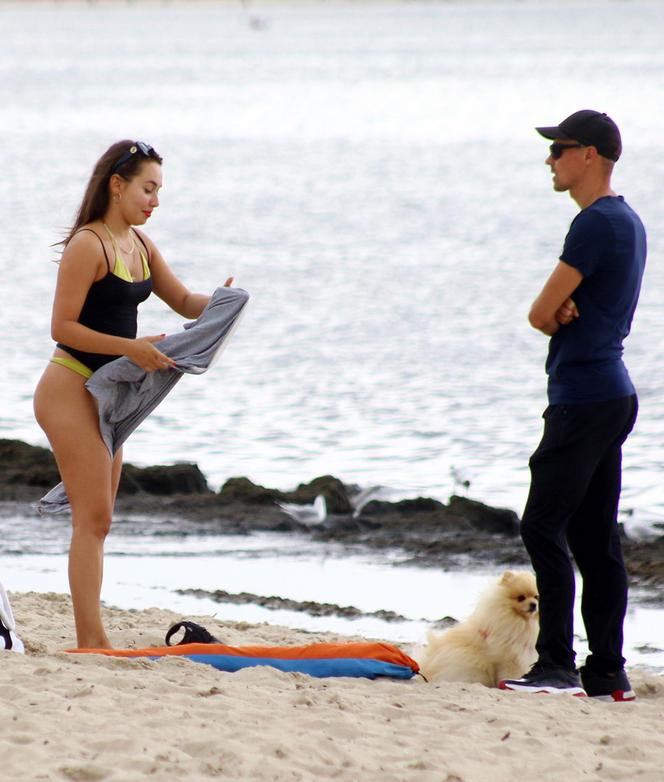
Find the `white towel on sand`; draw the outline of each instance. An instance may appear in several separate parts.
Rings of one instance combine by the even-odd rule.
[[[24,653],[24,646],[22,642],[15,632],[16,628],[13,614],[8,597],[1,582],[0,584],[0,650],[9,650],[20,653]]]

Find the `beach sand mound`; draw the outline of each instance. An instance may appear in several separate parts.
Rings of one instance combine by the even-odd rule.
[[[629,704],[608,704],[583,698],[507,693],[477,685],[446,684],[428,685],[419,677],[409,681],[349,679],[317,679],[262,667],[231,674],[181,659],[145,660],[68,655],[61,650],[71,644],[73,629],[69,599],[62,595],[28,593],[11,595],[19,631],[26,643],[26,655],[0,652],[0,751],[3,780],[107,780],[114,782],[146,780],[341,780],[351,782],[510,782],[515,779],[560,782],[613,780],[661,782],[664,763],[664,678],[638,670],[629,671],[639,699]],[[105,624],[117,646],[138,647],[161,644],[167,627],[183,617],[163,610],[125,611],[105,608]],[[309,633],[265,624],[226,623],[210,617],[192,617],[228,644],[294,644],[344,640],[338,635]]]

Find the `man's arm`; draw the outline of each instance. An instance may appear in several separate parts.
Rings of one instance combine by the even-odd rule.
[[[571,296],[583,279],[583,276],[577,269],[560,260],[538,296],[532,304],[528,318],[531,325],[535,328],[550,336],[556,333],[562,324],[567,324],[580,315]]]

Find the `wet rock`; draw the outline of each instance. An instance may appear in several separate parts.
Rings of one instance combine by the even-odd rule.
[[[39,487],[41,489],[47,489],[58,483],[60,479],[56,463],[52,453],[49,449],[30,445],[18,440],[0,439],[0,470],[1,480],[4,485],[15,486]]]
[[[392,503],[374,500],[363,507],[358,517],[353,514],[348,494],[358,493],[333,476],[321,476],[290,491],[280,491],[255,484],[246,477],[231,478],[217,494],[210,491],[204,476],[194,463],[140,468],[125,463],[116,515],[127,514],[126,529],[132,529],[130,517],[136,514],[152,519],[151,532],[157,532],[161,523],[170,534],[175,529],[184,534],[248,534],[255,531],[268,531],[309,536],[311,540],[399,552],[399,563],[448,568],[491,565],[529,567],[529,558],[518,535],[518,517],[513,511],[489,506],[471,499],[453,496],[447,505],[432,498],[421,497]],[[0,501],[20,504],[19,512],[31,515],[32,503],[61,480],[51,450],[10,439],[0,439]],[[641,541],[623,536],[624,553],[631,586],[643,588],[638,600],[664,603],[664,535]],[[311,504],[319,493],[326,497],[328,516],[322,524],[304,528],[275,505],[275,500]],[[137,521],[136,534],[144,534],[145,521]],[[5,507],[1,512],[15,512]]]
[[[134,494],[138,491],[144,491],[151,494],[163,496],[178,494],[204,494],[211,493],[204,475],[196,464],[186,463],[179,463],[172,465],[159,465],[142,468],[126,463],[123,467],[121,481],[119,489],[120,493]]]
[[[445,630],[459,623],[457,619],[448,615],[430,623],[430,628],[434,630],[439,631]]]
[[[0,499],[36,499],[61,481],[54,457],[49,449],[30,445],[18,440],[0,439]],[[123,467],[119,491],[121,495],[131,495],[143,492],[163,496],[178,494],[186,495],[210,492],[205,477],[197,465],[184,463],[166,466],[153,466],[142,468],[126,463]]]
[[[256,484],[246,477],[235,477],[227,480],[221,488],[218,494],[218,499],[224,503],[244,503],[252,505],[260,505],[273,504],[275,500],[284,500],[285,496],[283,492]]]
[[[239,502],[256,505],[270,505],[277,501],[296,503],[306,505],[312,504],[318,495],[324,495],[329,514],[352,514],[352,508],[346,487],[339,479],[329,475],[315,478],[311,482],[301,484],[293,491],[281,491],[256,484],[246,477],[237,477],[227,480],[219,491],[218,498],[222,503],[235,503]]]
[[[286,493],[286,501],[304,504],[311,504],[318,495],[324,495],[326,502],[328,514],[352,514],[353,510],[349,497],[347,487],[336,477],[328,475],[315,478],[311,482],[299,485],[296,490]]]
[[[178,594],[191,595],[198,597],[204,597],[220,603],[257,605],[270,610],[288,610],[306,613],[312,616],[336,616],[351,619],[362,617],[372,617],[381,619],[387,622],[398,622],[407,621],[406,617],[393,611],[382,609],[370,612],[365,612],[353,606],[341,606],[337,604],[321,603],[314,601],[302,601],[276,596],[267,596],[244,592],[240,593],[232,593],[222,590],[211,591],[198,589],[182,589],[176,590]]]
[[[519,528],[519,519],[515,512],[508,509],[494,508],[477,501],[457,496],[451,496],[448,506],[431,498],[420,497],[392,503],[384,501],[372,501],[363,508],[359,518],[379,519],[381,523],[393,526],[406,524],[410,527],[416,526],[422,533],[426,527],[435,527],[440,533],[467,530],[476,530],[492,534],[517,536]]]
[[[454,495],[450,499],[447,509],[448,516],[455,516],[471,523],[474,528],[492,534],[498,534],[516,536],[519,532],[519,518],[513,510],[500,508],[495,508],[474,500]]]
[[[658,604],[664,603],[664,596],[662,592],[664,585],[664,536],[645,541],[639,541],[629,540],[623,541],[624,556],[627,569],[632,585],[650,590],[656,588],[649,597],[647,602],[654,602]]]
[[[365,505],[362,509],[361,516],[378,516],[396,513],[406,516],[416,513],[428,513],[439,512],[445,509],[445,504],[431,498],[418,497],[411,499],[406,499],[395,502],[373,500]]]

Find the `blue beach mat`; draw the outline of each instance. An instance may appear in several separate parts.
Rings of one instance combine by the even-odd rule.
[[[221,671],[232,672],[248,667],[267,666],[288,672],[301,672],[317,678],[334,677],[359,677],[373,679],[380,677],[409,679],[419,672],[419,665],[394,645],[383,643],[322,643],[293,647],[233,647],[218,643],[189,643],[172,646],[137,649],[72,649],[70,653],[97,654],[114,657],[158,659],[169,656],[180,656],[195,662],[210,665]]]

